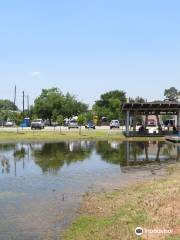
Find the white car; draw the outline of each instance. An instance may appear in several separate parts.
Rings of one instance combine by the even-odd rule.
[[[110,129],[115,128],[119,128],[120,127],[120,123],[119,120],[112,120],[110,123]]]
[[[31,124],[31,129],[43,129],[44,127],[44,121],[41,119],[36,119],[32,121]]]
[[[147,129],[149,134],[158,134],[159,133],[159,129],[158,126],[152,125],[147,125],[146,129]]]
[[[77,120],[73,119],[71,119],[68,124],[68,129],[73,128],[78,128],[79,127],[78,124]]]
[[[7,127],[13,127],[14,125],[15,124],[11,121],[7,121],[4,126]]]

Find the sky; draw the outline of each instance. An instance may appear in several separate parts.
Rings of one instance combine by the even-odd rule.
[[[17,85],[17,104],[22,109],[22,91],[25,90],[25,95],[29,95],[31,104],[40,93],[42,88],[58,87],[64,93],[69,92],[81,100],[91,105],[99,98],[101,94],[111,90],[119,89],[125,91],[129,97],[141,96],[150,101],[163,98],[164,89],[173,86],[180,90],[180,0],[153,0],[149,1],[139,0],[70,0],[33,0],[29,1],[23,0],[0,0],[0,99],[13,99],[14,86]]]

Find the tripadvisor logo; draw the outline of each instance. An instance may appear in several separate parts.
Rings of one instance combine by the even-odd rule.
[[[139,227],[138,226],[135,230],[135,234],[138,236],[141,236],[143,233],[143,228]]]

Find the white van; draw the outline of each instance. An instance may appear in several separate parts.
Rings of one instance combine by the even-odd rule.
[[[120,127],[120,123],[119,120],[112,120],[110,123],[110,129],[115,128],[119,128]]]

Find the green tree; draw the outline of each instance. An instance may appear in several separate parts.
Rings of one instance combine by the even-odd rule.
[[[114,90],[101,95],[100,98],[100,100],[97,100],[93,106],[93,111],[99,118],[103,117],[107,117],[108,119],[108,120],[124,118],[124,117],[120,110],[122,104],[126,102],[126,93],[123,91],[118,90]]]
[[[64,117],[72,117],[73,115],[77,115],[81,113],[83,113],[87,111],[87,105],[83,103],[78,101],[75,97],[76,96],[70,95],[68,92],[65,96],[58,88],[53,88],[49,89],[42,89],[42,91],[41,95],[37,98],[36,99],[34,103],[33,114],[34,116],[34,114],[44,119],[49,119],[51,125],[51,119],[57,118],[58,115],[62,115]]]
[[[93,119],[93,115],[92,110],[90,110],[85,114],[85,118],[87,122],[90,121],[94,120]]]
[[[83,124],[84,126],[85,120],[85,116],[82,114],[81,113],[78,117],[79,133],[81,136],[81,128]]]
[[[87,105],[77,100],[75,96],[70,94],[71,93],[67,93],[65,96],[65,101],[63,106],[63,110],[62,113],[64,117],[68,117],[69,118],[73,116],[80,115],[78,114],[85,113],[87,111],[88,107]]]
[[[170,87],[169,89],[165,89],[164,93],[165,99],[165,100],[172,101],[178,101],[178,100],[180,96],[180,91],[179,91],[174,87]]]
[[[14,111],[17,111],[18,109],[16,105],[14,105],[14,103],[9,100],[5,99],[6,100],[0,100],[0,120],[5,121],[9,120],[7,119],[14,121],[15,121],[16,117],[16,116],[18,113]]]
[[[131,98],[129,100],[130,103],[144,103],[147,101],[145,99],[139,96],[138,95],[135,99]]]
[[[0,102],[0,110],[10,110],[14,111],[18,110],[17,106],[11,101],[6,99],[4,100],[1,99]]]
[[[61,132],[61,126],[63,125],[64,121],[64,117],[62,115],[58,115],[56,119],[57,122],[60,127],[60,134]]]
[[[40,117],[44,119],[49,119],[50,123],[53,115],[53,111],[61,111],[64,100],[63,95],[58,88],[53,88],[49,89],[42,89],[42,91],[41,95],[37,98],[36,99],[34,103],[34,113],[38,115],[38,117]]]
[[[16,124],[20,124],[19,123],[20,118],[22,121],[21,116],[22,114],[20,112],[16,112],[9,110],[0,110],[0,120],[5,121],[10,120],[16,123]]]
[[[8,111],[4,111],[0,110],[0,120],[6,121],[8,117]]]
[[[144,103],[147,101],[145,99],[139,96],[135,97],[137,98],[130,98],[129,101],[131,103]],[[143,116],[139,115],[137,115],[136,118],[136,122],[142,123],[143,121]]]
[[[13,119],[16,125],[19,126],[23,121],[23,114],[20,112],[15,112],[13,115]]]

